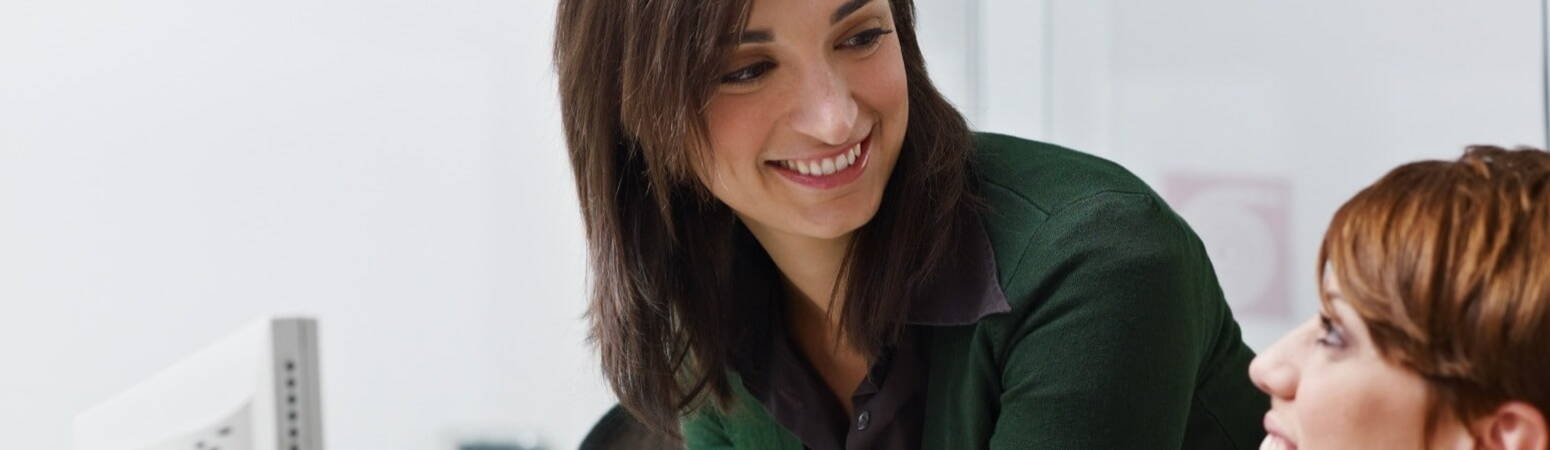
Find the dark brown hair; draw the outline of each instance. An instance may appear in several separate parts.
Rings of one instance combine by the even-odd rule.
[[[646,423],[674,437],[679,417],[700,405],[708,392],[725,409],[732,391],[728,372],[737,356],[758,350],[781,288],[773,264],[728,207],[713,198],[693,175],[691,162],[707,155],[704,109],[721,75],[719,71],[745,26],[753,0],[659,0],[647,1],[561,0],[558,11],[555,50],[564,127],[586,228],[591,269],[591,338],[599,350],[604,374],[623,406]],[[912,297],[944,264],[962,226],[977,218],[975,179],[970,162],[973,142],[964,119],[929,82],[915,33],[912,1],[890,0],[907,80],[909,119],[899,159],[889,179],[877,214],[854,234],[842,274],[845,303],[838,315],[846,341],[871,358],[899,337]]]
[[[1428,439],[1444,413],[1466,422],[1489,413],[1506,401],[1525,401],[1544,413],[1550,413],[1550,274],[1550,153],[1532,149],[1509,150],[1475,145],[1456,162],[1427,161],[1401,165],[1339,208],[1324,238],[1318,265],[1321,287],[1326,270],[1332,271],[1345,299],[1366,324],[1381,355],[1420,374],[1428,383],[1429,414],[1424,432]]]

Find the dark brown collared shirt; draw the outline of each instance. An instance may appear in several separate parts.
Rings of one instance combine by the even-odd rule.
[[[929,362],[917,338],[918,327],[974,324],[987,315],[1010,311],[1010,307],[996,277],[996,267],[989,239],[982,225],[964,229],[967,246],[945,273],[913,302],[904,334],[899,342],[886,349],[851,395],[854,413],[847,415],[817,372],[786,334],[781,308],[775,308],[774,326],[770,326],[768,354],[747,359],[754,367],[740,368],[745,386],[777,422],[799,439],[809,450],[919,449],[925,413],[924,402]]]

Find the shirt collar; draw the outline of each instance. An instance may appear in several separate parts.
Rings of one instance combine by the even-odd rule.
[[[952,326],[972,324],[991,314],[1010,312],[1011,308],[998,280],[996,263],[987,231],[980,220],[970,220],[968,226],[960,229],[963,248],[944,267],[937,279],[927,284],[910,309],[907,320],[911,325]]]
[[[742,372],[744,385],[774,419],[811,448],[824,450],[844,448],[849,419],[836,414],[839,408],[820,376],[800,357],[778,319],[784,315],[776,311],[772,316],[766,351],[743,354]],[[992,314],[1009,312],[1011,308],[999,284],[994,256],[986,229],[980,221],[972,220],[969,227],[959,228],[961,248],[941,266],[940,275],[928,281],[911,305],[906,322],[911,325],[936,326],[971,325]],[[871,367],[867,377],[852,395],[853,402],[859,396],[867,397],[874,417],[885,424],[893,422],[893,416],[907,403],[912,392],[920,387],[925,362],[920,357],[912,333],[906,332],[900,341],[889,347]]]
[[[1011,307],[999,283],[995,258],[987,231],[980,220],[969,220],[969,226],[958,228],[963,249],[947,261],[939,275],[925,286],[910,308],[905,322],[910,325],[933,326],[956,326],[971,325],[992,314],[1011,312]],[[764,389],[770,375],[766,371],[780,366],[775,348],[762,347],[763,351],[741,352],[732,363],[743,376],[745,384],[755,395],[768,403],[770,392]],[[770,320],[761,324],[763,331],[754,334],[760,337],[752,345],[788,346],[782,322],[783,313],[777,299],[772,299],[767,316]]]

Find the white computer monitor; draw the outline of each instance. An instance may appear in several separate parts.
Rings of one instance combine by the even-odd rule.
[[[322,430],[316,322],[305,318],[262,318],[163,370],[142,383],[77,415],[72,436],[77,450],[322,450]]]

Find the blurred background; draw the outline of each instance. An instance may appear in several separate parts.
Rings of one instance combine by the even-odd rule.
[[[331,449],[452,449],[472,441],[538,440],[553,448],[572,448],[612,402],[584,339],[585,258],[580,219],[561,137],[550,52],[553,0],[267,0],[0,0],[0,432],[6,448],[67,449],[71,417],[262,314],[307,314],[320,319],[326,438]],[[1313,265],[1324,224],[1339,204],[1394,165],[1419,158],[1455,158],[1466,144],[1545,145],[1544,14],[1539,0],[1230,1],[1226,0],[920,0],[920,31],[933,78],[979,129],[1051,141],[1119,161],[1156,187],[1204,238],[1249,343],[1259,350],[1315,310]]]

